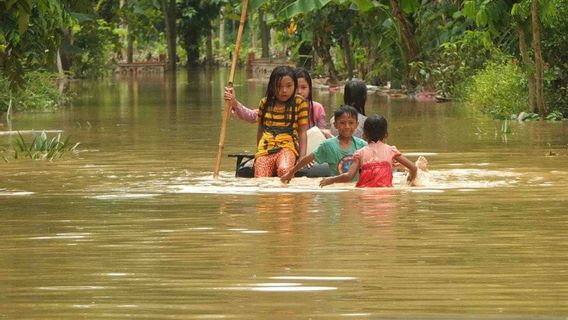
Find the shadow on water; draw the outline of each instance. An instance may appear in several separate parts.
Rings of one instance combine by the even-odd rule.
[[[222,89],[229,71],[212,69],[181,72],[175,77],[159,76],[72,83],[76,95],[73,105],[59,114],[17,114],[12,122],[16,130],[45,129],[60,130],[82,144],[80,153],[55,162],[13,161],[2,164],[0,180],[0,318],[13,319],[261,319],[270,318],[293,319],[556,319],[568,314],[567,231],[565,212],[568,204],[567,123],[511,123],[511,133],[503,135],[498,124],[458,105],[389,101],[377,95],[369,95],[368,113],[382,113],[389,119],[389,141],[413,159],[424,153],[429,159],[430,171],[419,188],[403,187],[404,175],[397,174],[394,188],[361,190],[347,184],[319,188],[317,179],[299,178],[284,186],[278,179],[234,179],[233,160],[223,159],[221,178],[212,179],[222,107]],[[256,126],[230,120],[224,153],[253,150]],[[236,94],[244,104],[255,107],[266,86],[263,82],[249,82],[241,72],[236,80]],[[314,98],[324,103],[328,116],[342,99],[341,94],[317,91]],[[8,146],[11,138],[1,134],[0,146]]]

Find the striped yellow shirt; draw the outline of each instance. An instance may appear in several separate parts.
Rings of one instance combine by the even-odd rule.
[[[266,97],[260,101],[258,116],[258,121],[259,125],[263,126],[263,134],[259,142],[256,155],[258,157],[271,153],[277,152],[284,148],[291,149],[298,157],[298,126],[308,126],[308,104],[301,96],[297,95],[294,99],[293,103],[287,107],[283,104],[278,104],[274,106],[266,106]]]

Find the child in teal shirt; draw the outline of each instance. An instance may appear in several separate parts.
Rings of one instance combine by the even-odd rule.
[[[334,137],[323,142],[311,153],[301,158],[291,170],[281,177],[282,182],[287,183],[293,178],[295,173],[300,169],[314,161],[318,163],[328,163],[332,176],[348,172],[352,161],[352,156],[355,151],[362,148],[367,145],[367,142],[352,135],[358,126],[358,113],[356,109],[350,106],[343,105],[334,113],[334,125],[338,132],[338,136]],[[358,175],[356,175],[352,181],[358,180]]]

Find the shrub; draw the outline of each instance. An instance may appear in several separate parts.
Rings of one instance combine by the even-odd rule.
[[[466,103],[478,109],[484,113],[491,114],[494,118],[501,119],[509,118],[511,114],[515,114],[528,109],[528,95],[527,82],[519,66],[511,62],[501,63],[488,63],[485,68],[471,78],[464,88],[464,99]]]
[[[8,79],[0,74],[0,112],[7,111],[11,99],[13,111],[27,111],[38,112],[53,111],[68,101],[68,97],[57,88],[57,74],[39,71],[32,71],[26,73],[24,77],[24,85],[22,89],[17,91],[10,91]]]
[[[73,56],[73,63],[71,70],[75,77],[82,78],[100,78],[109,74],[112,69],[113,60],[112,59],[113,53],[116,49],[118,39],[118,35],[114,34],[108,24],[103,20],[94,20],[83,24],[75,35],[75,39],[72,50]]]

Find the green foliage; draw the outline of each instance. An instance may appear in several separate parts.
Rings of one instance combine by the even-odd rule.
[[[509,22],[508,19],[510,10],[509,5],[506,0],[466,0],[464,2],[463,13],[465,17],[475,21],[476,26],[480,28],[484,28],[494,35],[498,35],[503,31],[503,27],[507,26]]]
[[[568,118],[568,33],[565,31],[568,30],[568,1],[555,1],[556,5],[556,14],[548,20],[549,23],[543,28],[542,47],[545,60],[549,66],[545,69],[545,95],[546,103],[549,109],[558,111]]]
[[[527,109],[528,96],[527,95],[527,83],[519,66],[511,62],[503,63],[498,63],[492,62],[472,78],[465,89],[465,102],[483,112],[489,114],[498,119],[505,119],[510,117],[510,115]]]
[[[183,0],[178,2],[178,8],[180,15],[180,19],[178,25],[180,32],[181,45],[185,50],[187,54],[187,65],[196,65],[200,57],[200,44],[202,39],[207,33],[211,32],[212,26],[211,21],[219,15],[223,2],[222,1],[198,0]]]
[[[430,90],[434,90],[443,96],[450,97],[462,95],[459,91],[461,84],[467,79],[471,77],[489,61],[492,60],[499,61],[504,59],[502,53],[493,47],[492,43],[485,32],[466,32],[461,38],[455,41],[443,43],[440,47],[429,52],[429,60],[425,61],[417,61],[410,63],[410,74],[412,79],[419,85]]]
[[[43,68],[54,65],[57,50],[61,37],[61,31],[70,21],[69,17],[59,0],[39,0],[35,1],[25,0],[11,0],[0,4],[0,68],[7,77],[12,88],[20,88],[23,84],[25,71],[35,68]]]
[[[38,133],[34,133],[32,141],[28,144],[19,131],[15,143],[9,148],[3,150],[2,158],[6,161],[12,157],[16,160],[26,158],[34,160],[45,160],[52,161],[61,158],[66,152],[75,152],[80,143],[71,143],[69,137],[63,141],[60,133],[50,139],[44,131]]]
[[[11,90],[8,78],[0,74],[0,113],[7,111],[9,105],[12,103],[12,110],[17,111],[29,111],[36,112],[53,111],[68,101],[68,97],[63,93],[58,90],[57,85],[58,76],[56,74],[38,71],[34,71],[24,74],[24,87],[20,90]]]
[[[561,111],[553,111],[546,116],[546,120],[553,121],[559,121],[564,119],[564,117]]]
[[[430,50],[435,50],[441,45],[447,42],[454,42],[462,38],[466,29],[468,29],[470,26],[460,10],[460,4],[452,1],[433,1],[419,7],[415,14],[413,15],[416,26],[416,34],[417,40],[427,57]]]
[[[113,63],[112,58],[113,53],[116,49],[118,40],[118,36],[113,31],[110,25],[105,20],[94,20],[83,23],[75,35],[75,40],[71,51],[73,54],[73,63],[71,70],[75,77],[82,78],[100,78],[109,74]]]

